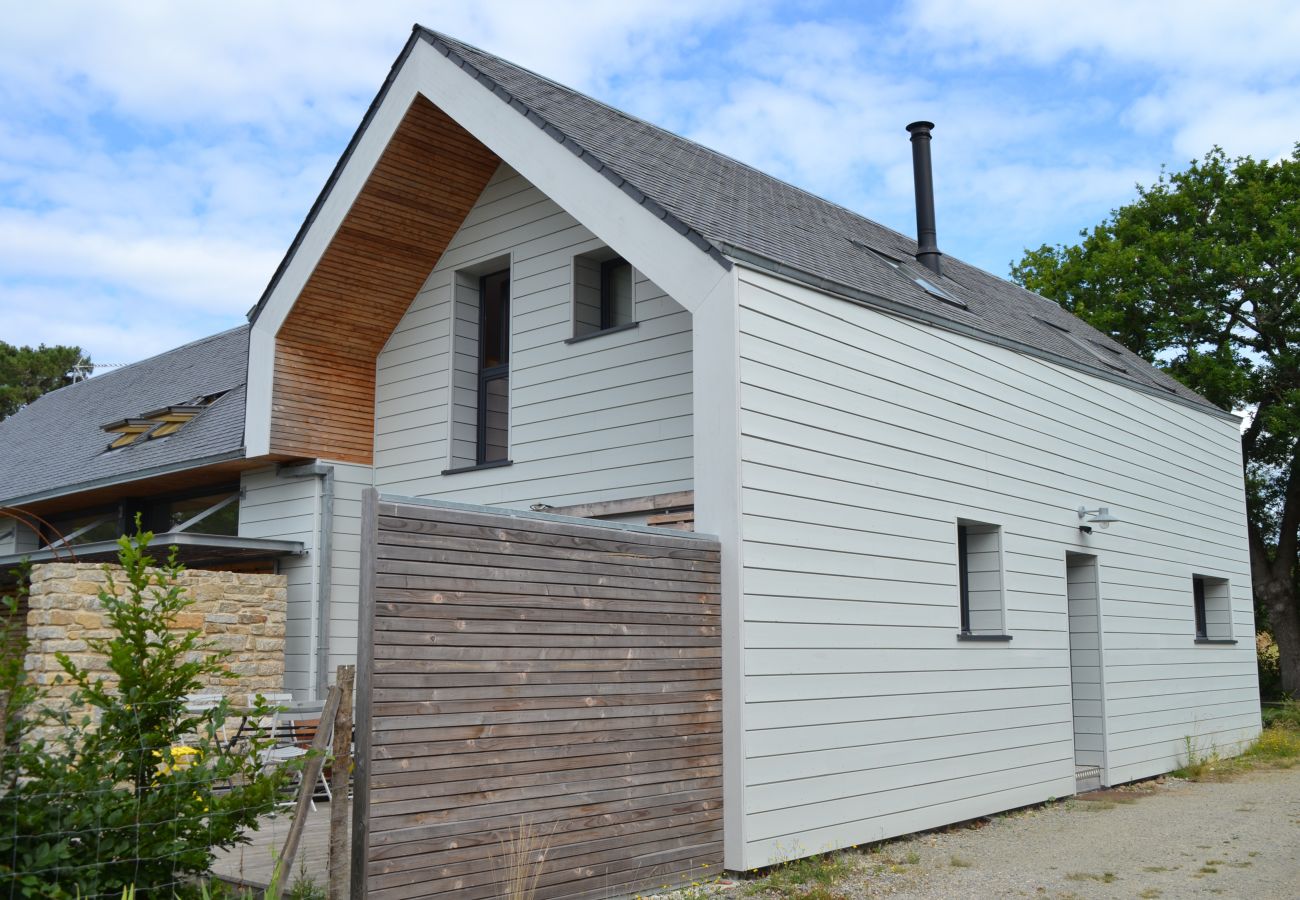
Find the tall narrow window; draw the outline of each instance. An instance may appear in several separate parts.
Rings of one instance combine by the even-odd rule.
[[[1197,639],[1208,639],[1207,629],[1206,614],[1205,580],[1200,577],[1193,577],[1194,610],[1195,632]]]
[[[968,640],[1010,640],[1005,631],[1004,600],[1001,551],[1001,529],[997,525],[959,520],[957,527],[957,547],[960,617],[960,638]]]
[[[506,460],[508,456],[510,292],[510,271],[506,269],[483,276],[480,281],[479,302],[480,323],[479,342],[477,440],[476,463],[481,464]]]

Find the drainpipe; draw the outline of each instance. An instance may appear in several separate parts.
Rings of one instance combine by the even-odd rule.
[[[328,692],[329,676],[330,604],[332,589],[332,571],[331,570],[335,467],[318,462],[279,468],[278,474],[287,478],[320,478],[322,487],[320,501],[320,532],[317,543],[318,562],[317,629],[317,645],[315,651],[316,675],[314,689],[314,699],[324,698]]]

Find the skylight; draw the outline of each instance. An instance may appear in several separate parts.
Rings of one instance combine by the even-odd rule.
[[[197,398],[184,404],[169,406],[147,412],[138,417],[122,419],[102,426],[103,431],[118,435],[108,445],[107,450],[116,450],[147,441],[169,436],[177,432],[221,396],[221,393]]]
[[[1121,372],[1128,373],[1128,369],[1117,361],[1115,357],[1120,356],[1120,351],[1098,343],[1090,339],[1086,341],[1081,339],[1074,334],[1067,325],[1037,316],[1032,316],[1035,320],[1062,333],[1063,338],[1075,346],[1084,351],[1108,368]],[[1103,356],[1103,350],[1113,355]]]
[[[967,304],[953,296],[946,290],[934,282],[936,276],[922,273],[909,263],[896,259],[857,240],[849,238],[848,242],[857,248],[871,253],[883,261],[901,275],[929,294],[950,304],[963,309],[967,309]]]

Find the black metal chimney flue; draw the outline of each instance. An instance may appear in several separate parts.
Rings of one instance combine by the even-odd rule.
[[[926,121],[916,121],[906,127],[911,136],[913,159],[916,206],[918,251],[916,257],[918,261],[937,275],[941,275],[940,253],[937,243],[930,145],[933,123]]]

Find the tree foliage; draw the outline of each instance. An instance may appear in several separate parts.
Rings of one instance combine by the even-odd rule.
[[[43,344],[37,347],[17,346],[0,341],[0,419],[6,418],[42,395],[72,382],[71,371],[80,362],[90,363],[79,347],[57,345],[48,347]]]
[[[176,580],[181,568],[174,561],[157,568],[147,552],[152,533],[120,538],[119,560],[126,580],[119,591],[111,578],[98,597],[110,635],[86,640],[89,649],[105,657],[110,675],[100,676],[66,653],[57,658],[76,689],[69,708],[50,710],[42,686],[26,683],[21,664],[0,666],[0,690],[10,694],[0,772],[0,894],[11,897],[72,898],[120,898],[125,887],[134,886],[137,897],[185,896],[191,879],[209,872],[215,848],[234,846],[275,804],[289,770],[265,771],[258,760],[264,741],[233,748],[221,741],[222,726],[229,712],[225,703],[196,713],[187,707],[186,695],[203,690],[208,676],[230,677],[223,660],[229,654],[209,648],[198,631],[174,628],[176,616],[193,602]],[[40,727],[56,726],[53,738],[41,737]]]
[[[1300,607],[1298,603],[1297,530],[1300,525],[1300,231],[1300,144],[1289,156],[1274,162],[1229,157],[1217,147],[1179,173],[1163,172],[1154,186],[1137,188],[1137,200],[1116,210],[1073,246],[1042,247],[1028,252],[1012,270],[1014,280],[1054,300],[1112,336],[1224,409],[1244,412],[1251,418],[1241,437],[1246,474],[1252,572],[1258,610],[1273,630],[1280,650],[1283,689],[1300,692]]]

